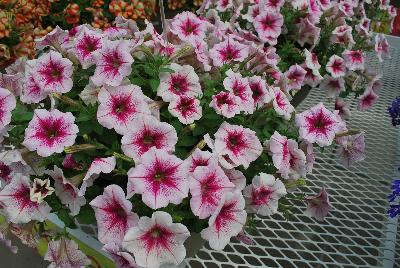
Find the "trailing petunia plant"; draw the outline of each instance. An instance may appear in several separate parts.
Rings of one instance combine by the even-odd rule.
[[[334,79],[341,78],[356,61],[351,57],[320,54],[312,44],[302,50],[288,37],[280,41],[281,33],[290,31],[284,25],[284,20],[298,21],[306,12],[288,2],[278,1],[279,7],[264,10],[251,23],[260,31],[257,35],[236,26],[242,21],[223,22],[220,18],[239,17],[228,13],[220,13],[210,7],[221,9],[221,3],[211,3],[205,16],[184,12],[163,23],[165,31],[159,35],[150,22],[141,30],[133,21],[118,17],[113,28],[102,31],[85,24],[68,31],[58,27],[41,39],[36,40],[37,57],[32,60],[20,59],[1,75],[14,82],[0,88],[0,126],[3,149],[0,155],[1,186],[0,197],[1,213],[8,220],[0,227],[2,240],[14,251],[7,238],[8,233],[16,233],[26,244],[35,245],[39,236],[46,236],[50,241],[45,259],[53,263],[51,267],[80,267],[90,263],[65,229],[59,233],[49,232],[44,222],[52,212],[70,228],[76,228],[76,222],[97,225],[99,242],[120,267],[158,267],[165,264],[178,264],[183,261],[192,238],[200,235],[213,249],[223,250],[233,236],[246,243],[253,243],[245,231],[257,231],[258,216],[267,217],[278,213],[289,219],[295,201],[306,201],[306,213],[320,221],[326,217],[331,207],[326,189],[322,188],[319,193],[306,196],[301,187],[306,184],[306,175],[312,172],[316,149],[337,146],[339,156],[346,166],[363,159],[364,133],[347,128],[339,110],[330,110],[322,102],[299,113],[289,99],[305,86],[307,70],[301,64],[313,64],[315,73],[320,60]],[[309,7],[320,8],[321,22],[332,16],[339,16],[337,23],[350,29],[345,31],[347,38],[352,28],[343,24],[356,22],[339,12],[342,2],[332,1],[330,8],[318,2]],[[330,34],[337,37],[340,30],[332,27]],[[274,24],[264,23],[264,17],[273,20]]]

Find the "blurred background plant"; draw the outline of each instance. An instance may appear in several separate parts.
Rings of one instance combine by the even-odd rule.
[[[153,17],[155,8],[155,0],[75,0],[71,1],[53,0],[0,0],[0,69],[4,68],[20,57],[34,58],[35,53],[34,40],[45,35],[55,28],[57,25],[64,29],[70,29],[77,25],[84,24],[89,24],[96,28],[104,29],[110,26],[115,17],[120,15],[128,19],[139,20],[150,19]]]

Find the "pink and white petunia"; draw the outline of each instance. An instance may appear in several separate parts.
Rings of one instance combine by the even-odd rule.
[[[160,73],[160,84],[157,90],[157,95],[161,97],[165,101],[169,102],[173,100],[179,96],[183,96],[202,97],[202,92],[201,87],[199,82],[199,78],[195,71],[193,67],[189,65],[180,65],[173,63],[167,67],[175,71],[172,73],[168,73],[166,72]]]
[[[78,244],[74,241],[64,237],[59,240],[54,241],[50,241],[48,245],[48,249],[44,257],[44,259],[52,263],[47,268],[75,268],[84,267],[92,263],[90,259],[78,248]]]
[[[66,37],[68,36],[68,31],[64,30],[63,30],[58,26],[56,26],[56,28],[52,30],[52,31],[41,38],[35,40],[35,48],[38,50],[42,50],[46,47],[48,46],[52,46],[57,49],[60,49],[61,45]]]
[[[323,78],[317,69],[310,69],[306,64],[302,64],[301,66],[306,72],[306,73],[303,84],[311,86],[313,88],[318,86],[323,79]]]
[[[246,208],[247,212],[251,213],[255,213],[262,216],[269,216],[277,213],[278,209],[278,200],[282,197],[286,195],[286,189],[282,181],[269,174],[261,173],[254,177],[251,185],[246,186],[246,188],[242,191],[246,201]]]
[[[79,165],[77,161],[75,159],[73,155],[74,154],[67,154],[64,159],[62,163],[63,167],[67,169],[74,169],[78,167],[79,167]]]
[[[248,78],[249,86],[252,92],[252,97],[254,101],[254,107],[256,108],[260,108],[264,106],[265,104],[270,102],[273,98],[273,97],[266,85],[266,81],[262,78],[259,76],[253,76]]]
[[[189,181],[189,186],[191,195],[190,204],[191,209],[194,215],[198,216],[200,219],[204,219],[210,216],[214,212],[218,205],[222,197],[225,193],[234,189],[235,185],[232,183],[230,181],[222,169],[217,165],[209,165],[207,166],[200,166],[195,169]]]
[[[328,62],[326,66],[326,71],[331,74],[332,77],[335,78],[343,77],[344,76],[346,72],[346,68],[345,61],[344,59],[336,55],[334,55],[330,57]]]
[[[337,96],[342,92],[345,91],[345,81],[343,77],[335,78],[328,75],[326,75],[320,85],[319,88],[327,92],[328,97],[333,98]]]
[[[298,37],[297,42],[303,47],[306,43],[312,46],[314,46],[318,43],[320,36],[321,28],[315,26],[315,24],[311,22],[308,18],[301,18],[299,23],[296,24],[298,31]]]
[[[201,19],[191,12],[186,11],[178,14],[172,19],[171,28],[171,32],[178,36],[181,40],[186,41],[190,41],[190,38],[194,37],[202,39],[204,38],[207,26],[207,22]]]
[[[255,29],[258,34],[259,38],[264,42],[268,42],[272,45],[275,45],[277,39],[281,33],[284,20],[283,15],[278,12],[264,11],[259,14],[254,20],[253,24]]]
[[[296,124],[299,128],[300,138],[310,143],[316,143],[322,147],[331,145],[335,135],[343,129],[343,125],[344,123],[338,115],[338,111],[332,112],[325,108],[323,104],[320,103],[301,113],[297,114],[295,120]]]
[[[18,96],[21,95],[22,91],[24,88],[23,78],[23,74],[22,73],[12,74],[6,74],[0,73],[0,88],[3,88],[11,92],[14,96]]]
[[[112,172],[115,168],[116,164],[116,159],[113,155],[112,157],[102,158],[96,158],[93,160],[86,173],[81,186],[79,190],[79,195],[82,196],[85,194],[87,187],[89,187],[93,185],[94,180],[96,180],[101,173],[108,174]]]
[[[211,165],[214,165],[218,163],[218,159],[217,159],[216,155],[208,151],[202,151],[198,148],[196,148],[192,154],[184,161],[184,163],[190,174],[191,174],[195,171],[197,167],[203,167]]]
[[[242,230],[246,222],[247,214],[245,210],[245,200],[240,192],[236,191],[237,192],[227,192],[222,198],[217,208],[212,215],[208,221],[209,227],[202,230],[200,234],[203,239],[208,240],[211,248],[217,250],[222,250],[229,242],[231,237],[238,235]]]
[[[233,0],[217,0],[216,5],[216,10],[221,11],[219,12],[224,12],[233,7]]]
[[[313,145],[312,143],[308,143],[304,141],[302,141],[299,145],[299,147],[304,153],[306,157],[306,172],[308,173],[312,173],[315,161],[315,155]]]
[[[281,91],[279,87],[274,87],[272,88],[274,96],[273,101],[273,105],[274,109],[277,114],[282,116],[287,120],[291,119],[291,115],[294,111],[294,107],[291,104],[287,96]]]
[[[225,64],[235,62],[242,62],[248,57],[249,53],[249,49],[247,45],[240,43],[236,41],[229,35],[225,40],[213,46],[213,47],[210,51],[210,56],[213,61],[214,66],[222,66]]]
[[[317,0],[317,1],[320,6],[322,10],[326,10],[330,8],[332,5],[331,0]]]
[[[265,142],[266,147],[272,156],[274,166],[278,169],[278,173],[280,173],[283,178],[288,179],[297,179],[305,176],[307,171],[306,162],[306,157],[303,151],[299,149],[296,141],[280,135],[276,130],[269,140]]]
[[[95,63],[94,52],[102,47],[103,39],[103,35],[95,30],[92,30],[87,27],[83,27],[78,36],[74,38],[72,50],[74,54],[78,59],[81,64],[83,69],[86,69]]]
[[[364,133],[360,133],[355,135],[350,135],[336,138],[335,140],[340,146],[338,153],[339,157],[346,167],[348,167],[359,161],[365,160],[365,137]]]
[[[124,191],[117,185],[113,184],[106,187],[103,194],[98,196],[89,203],[94,210],[97,222],[98,230],[98,238],[101,243],[105,244],[113,242],[117,243],[121,243],[126,233],[131,227],[135,227],[137,225],[139,218],[132,210],[132,203],[128,200],[126,198]]]
[[[188,229],[183,224],[177,223],[173,223],[171,215],[162,211],[157,211],[153,213],[151,218],[147,217],[140,218],[137,226],[130,229],[127,233],[122,244],[123,247],[133,254],[138,265],[150,268],[158,268],[164,265],[179,265],[184,259],[186,255],[186,250],[184,244],[185,240],[190,236]]]
[[[371,108],[377,101],[379,97],[373,90],[369,89],[367,89],[359,98],[357,110],[364,111]]]
[[[308,216],[313,217],[317,220],[322,222],[332,208],[330,204],[328,195],[325,189],[326,188],[321,188],[320,192],[316,195],[312,196],[306,196],[305,199],[307,203],[307,207],[305,213]]]
[[[94,85],[91,79],[89,79],[89,82],[79,94],[78,93],[79,96],[86,105],[98,103],[98,95],[102,87]]]
[[[302,87],[305,76],[307,72],[300,66],[296,64],[294,65],[293,65],[283,74],[285,75],[287,80],[288,80],[287,85],[287,89],[288,91],[293,90],[298,90]]]
[[[335,110],[338,110],[339,112],[339,116],[344,120],[349,118],[351,113],[350,110],[349,104],[343,99],[341,98],[337,98],[335,102]]]
[[[11,114],[14,109],[15,109],[16,105],[16,100],[13,94],[9,91],[5,89],[0,87],[0,130],[3,130],[11,121]]]
[[[231,183],[233,183],[235,187],[235,189],[240,191],[244,189],[246,185],[246,178],[242,172],[238,170],[233,168],[231,169],[227,169],[223,168],[224,171],[226,176],[227,176]]]
[[[24,103],[30,104],[34,103],[38,103],[43,100],[48,96],[48,93],[43,90],[39,85],[37,81],[36,73],[32,72],[33,71],[27,71],[25,75],[25,85],[21,93],[20,100]],[[28,67],[26,68],[29,70]]]
[[[330,38],[330,41],[333,43],[340,44],[344,45],[348,47],[349,47],[356,43],[355,42],[353,37],[352,34],[352,27],[346,24],[339,26],[334,29]]]
[[[191,124],[195,121],[200,119],[202,116],[202,108],[199,100],[194,97],[188,96],[180,96],[172,100],[168,106],[169,111],[173,116],[177,117],[182,124]]]
[[[10,166],[6,165],[4,162],[0,161],[0,188],[4,188],[3,187],[11,182],[13,174],[13,171]]]
[[[379,61],[382,62],[383,60],[382,56],[388,56],[386,57],[390,58],[390,50],[388,42],[386,38],[383,34],[377,34],[375,37],[375,50],[377,54]]]
[[[246,14],[241,17],[244,19],[245,19],[250,22],[253,23],[255,19],[260,13],[260,5],[250,5]]]
[[[253,94],[249,85],[248,79],[243,77],[240,73],[236,73],[229,69],[226,73],[227,77],[224,79],[223,84],[226,90],[232,93],[240,99],[239,106],[240,106],[240,110],[248,114],[252,114],[255,110],[254,101],[252,95]]]
[[[51,180],[47,179],[42,180],[38,178],[35,178],[33,182],[32,186],[30,190],[30,197],[31,201],[39,203],[39,204],[43,202],[46,197],[51,195],[54,191],[54,188],[50,186],[50,181]]]
[[[286,0],[264,0],[259,2],[260,6],[265,9],[271,11],[276,12],[280,11],[281,7],[284,5],[285,1]]]
[[[38,203],[30,199],[30,183],[29,178],[20,174],[14,174],[11,182],[3,188],[0,192],[0,201],[2,205],[6,218],[10,221],[14,223],[27,223],[32,220],[36,220],[41,222],[47,219],[47,217],[51,210],[49,206],[46,202]]]
[[[36,109],[32,119],[25,130],[25,137],[22,144],[31,151],[36,151],[39,156],[46,157],[56,153],[61,153],[65,147],[72,146],[75,142],[76,137],[79,130],[76,124],[74,124],[75,118],[70,112],[63,113],[56,109],[49,111],[42,109]]]
[[[235,116],[236,114],[240,114],[241,108],[239,104],[241,103],[241,99],[237,96],[230,92],[221,92],[217,94],[212,96],[212,101],[211,101],[209,106],[213,108],[217,114],[219,114],[227,118],[231,118]]]
[[[42,90],[48,93],[64,93],[68,92],[72,89],[73,83],[72,77],[73,71],[73,67],[72,63],[69,59],[65,58],[59,53],[51,50],[47,53],[42,55],[38,58],[34,67],[32,71],[39,86]]]
[[[359,70],[363,70],[364,68],[364,63],[365,61],[363,53],[361,50],[345,50],[342,55],[345,61],[345,64],[348,69],[354,71]]]
[[[128,171],[128,195],[129,199],[135,193],[142,195],[143,202],[152,209],[156,209],[164,207],[171,203],[176,204],[180,204],[184,198],[188,196],[188,191],[189,191],[187,178],[188,172],[187,168],[183,165],[183,161],[175,156],[170,154],[165,150],[160,150],[153,147],[148,151],[142,155],[141,162],[133,168]]]
[[[124,154],[134,159],[135,162],[140,162],[142,155],[147,152],[150,148],[163,149],[169,152],[173,152],[175,150],[175,146],[178,140],[177,134],[175,128],[171,125],[165,122],[161,122],[152,117],[148,116],[149,117],[141,117],[133,121],[130,127],[121,139],[121,147]]]
[[[118,133],[123,135],[129,128],[134,119],[144,115],[150,115],[150,111],[147,103],[141,90],[138,86],[130,84],[131,85],[122,85],[117,87],[105,86],[101,89],[98,95],[98,100],[100,104],[98,108],[97,115],[98,122],[103,126],[109,129],[113,129]]]
[[[319,64],[317,54],[313,53],[306,49],[304,49],[304,54],[306,59],[305,62],[307,67],[313,70],[319,70],[321,67],[320,62]]]
[[[70,181],[65,177],[62,170],[55,165],[53,170],[46,170],[45,173],[53,178],[54,182],[55,193],[60,200],[62,204],[66,205],[69,209],[72,216],[78,215],[81,207],[86,204],[86,200],[84,196],[79,196],[78,192],[79,192],[78,188]]]
[[[113,242],[107,244],[103,246],[102,250],[108,253],[117,266],[119,268],[141,268],[136,263],[133,256],[129,253],[124,250],[121,245]]]
[[[19,173],[26,175],[30,174],[34,174],[35,173],[32,169],[35,167],[28,165],[28,164],[23,158],[21,154],[21,150],[15,149],[14,150],[10,150],[4,151],[0,153],[0,162],[9,167],[12,171],[12,172]],[[25,155],[25,158],[27,158],[27,155]]]
[[[224,122],[215,134],[215,152],[221,156],[225,156],[237,166],[242,165],[246,168],[255,160],[261,155],[262,151],[262,146],[256,134],[253,130],[240,126],[234,125]]]
[[[96,67],[94,75],[91,78],[94,84],[98,86],[102,85],[119,86],[122,82],[124,78],[130,74],[132,70],[131,65],[134,61],[132,55],[130,54],[129,43],[127,40],[123,40],[113,41],[105,40],[101,48],[94,52],[93,54],[95,61]]]

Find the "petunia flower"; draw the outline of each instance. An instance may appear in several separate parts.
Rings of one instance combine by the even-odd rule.
[[[306,157],[303,151],[299,149],[296,141],[280,135],[276,130],[269,140],[265,142],[266,147],[272,156],[274,166],[278,169],[278,173],[280,173],[283,178],[288,179],[297,179],[306,175]]]
[[[39,203],[39,204],[43,202],[46,197],[51,195],[54,191],[54,188],[50,186],[50,180],[48,179],[42,180],[38,178],[34,178],[33,184],[30,190],[30,197],[31,201]]]
[[[262,8],[263,8],[270,11],[276,11],[274,12],[280,11],[281,7],[284,5],[285,1],[286,0],[263,0],[265,1],[260,1],[261,7]]]
[[[292,90],[297,90],[301,89],[306,73],[306,71],[300,66],[296,64],[294,65],[292,65],[284,74],[286,77],[288,81],[287,85],[287,89],[288,91],[294,89]]]
[[[260,13],[260,5],[250,5],[246,14],[241,17],[244,19],[245,19],[250,22],[253,23],[255,19]]]
[[[360,50],[345,50],[342,55],[345,61],[345,64],[348,69],[354,71],[359,70],[363,70],[364,68],[364,61],[365,63],[363,52]]]
[[[6,165],[4,162],[0,161],[0,188],[4,188],[3,187],[11,182],[13,174],[13,171],[10,166]]]
[[[284,185],[280,180],[269,174],[261,173],[254,177],[251,185],[246,186],[246,188],[242,191],[246,201],[246,210],[250,213],[255,213],[262,216],[269,216],[277,213],[278,209],[278,200],[282,197],[286,195],[286,189]]]
[[[200,119],[202,116],[202,107],[199,100],[194,97],[188,96],[180,96],[172,100],[168,106],[169,111],[173,116],[177,117],[182,124],[191,124],[195,121]]]
[[[231,92],[240,99],[239,105],[241,110],[248,114],[252,114],[255,108],[254,101],[252,96],[253,94],[250,88],[249,84],[248,79],[243,77],[240,73],[236,73],[229,69],[226,73],[227,77],[224,79],[223,83],[224,87],[227,91]]]
[[[59,49],[64,40],[67,36],[69,31],[63,30],[58,26],[56,26],[53,30],[41,38],[35,40],[35,48],[38,50],[43,50],[45,47],[50,46],[55,47],[53,48]]]
[[[47,268],[73,268],[84,267],[91,264],[90,259],[78,248],[78,244],[74,241],[63,237],[59,240],[54,241],[50,241],[48,245],[48,249],[44,257],[44,259],[52,263]]]
[[[65,58],[59,53],[51,50],[47,53],[40,56],[37,60],[35,65],[32,70],[32,75],[35,75],[36,80],[40,88],[44,91],[48,93],[65,93],[69,92],[72,88],[73,84],[72,76],[73,72],[73,68],[72,63],[69,59]]]
[[[230,182],[234,184],[235,188],[235,189],[240,191],[244,189],[246,185],[246,178],[242,172],[238,170],[233,168],[231,169],[227,169],[223,168],[224,171]]]
[[[302,47],[306,44],[308,44],[312,46],[314,46],[318,43],[320,36],[321,28],[318,27],[314,24],[307,18],[301,18],[299,22],[296,25],[298,32],[298,37],[297,41]]]
[[[105,86],[101,89],[98,95],[98,100],[100,104],[97,113],[97,119],[101,125],[109,129],[115,129],[116,132],[123,135],[129,128],[134,119],[144,115],[150,115],[150,111],[147,103],[144,98],[144,95],[138,86],[130,84],[131,85],[122,85],[117,87]]]
[[[94,85],[91,79],[89,79],[89,83],[85,86],[83,90],[78,94],[79,96],[86,105],[98,103],[98,95],[102,87]]]
[[[109,85],[115,87],[121,85],[124,78],[130,74],[132,70],[131,65],[134,61],[134,60],[130,53],[129,45],[128,41],[124,40],[113,41],[105,40],[101,48],[93,52],[94,59],[96,66],[95,72],[91,79],[95,85],[99,86],[102,85]]]
[[[83,27],[78,36],[73,39],[73,43],[72,52],[77,58],[81,64],[83,69],[87,69],[88,68],[95,63],[94,52],[102,47],[103,39],[103,35],[95,30],[92,30],[87,27]]]
[[[185,41],[189,41],[190,37],[195,37],[200,39],[204,39],[206,28],[206,22],[198,17],[191,12],[185,11],[178,14],[172,19],[171,26],[171,32],[178,36],[181,40]]]
[[[71,112],[63,113],[56,109],[49,111],[42,109],[36,109],[32,119],[25,130],[25,137],[22,144],[31,151],[36,151],[39,156],[46,157],[56,153],[61,153],[65,147],[73,145],[77,136],[79,130],[76,124],[74,124],[75,119]]]
[[[64,159],[62,163],[63,167],[67,169],[73,169],[78,167],[79,166],[78,161],[77,163],[73,155],[74,154],[67,154]]]
[[[245,210],[245,200],[240,192],[227,192],[222,198],[217,208],[214,212],[210,218],[208,222],[209,226],[201,231],[201,237],[209,242],[210,248],[217,250],[222,250],[229,242],[231,237],[238,235],[242,230],[246,222],[247,214]]]
[[[318,86],[323,79],[323,78],[317,69],[311,69],[307,66],[304,64],[301,65],[301,66],[306,72],[303,84],[311,86],[313,88]]]
[[[209,165],[207,166],[200,166],[195,169],[189,181],[189,187],[192,198],[190,200],[190,206],[192,211],[194,215],[198,216],[200,219],[204,219],[210,216],[214,212],[218,205],[220,200],[225,192],[232,190],[234,188],[234,184],[230,182],[230,181],[221,168],[217,165]]]
[[[16,105],[16,100],[13,94],[9,91],[5,89],[0,87],[0,130],[1,130],[5,129],[7,125],[11,122],[11,118],[12,112],[15,109]]]
[[[339,112],[339,116],[344,120],[349,118],[351,113],[350,110],[349,105],[345,100],[341,98],[337,98],[335,102],[335,110],[338,110]]]
[[[332,5],[331,0],[317,0],[317,1],[320,6],[322,10],[326,10],[330,8]]]
[[[351,47],[355,43],[354,39],[352,35],[352,27],[346,24],[339,26],[337,26],[332,32],[332,34],[329,41],[335,44],[339,44],[343,45],[347,47]]]
[[[167,67],[175,71],[172,73],[160,73],[160,84],[157,90],[157,95],[161,97],[165,101],[170,102],[175,98],[179,96],[183,96],[202,97],[202,92],[201,87],[199,82],[199,78],[192,66],[188,65],[180,65],[173,63]]]
[[[182,160],[164,150],[160,150],[153,147],[141,156],[141,162],[133,168],[128,171],[128,199],[136,193],[142,195],[143,202],[152,209],[156,209],[164,207],[171,203],[176,204],[180,204],[184,198],[188,196],[188,183],[187,178],[188,172],[184,165]]]
[[[214,66],[222,66],[225,64],[236,62],[242,62],[248,57],[249,53],[249,49],[247,45],[240,43],[236,41],[229,35],[225,40],[213,46],[210,52],[210,56],[213,61]]]
[[[124,154],[134,159],[135,162],[140,162],[141,156],[151,148],[163,149],[169,152],[173,152],[175,150],[175,146],[178,140],[177,134],[175,128],[171,125],[165,122],[161,122],[149,116],[147,117],[141,117],[133,121],[131,125],[122,138],[121,143],[121,148]]]
[[[325,189],[326,188],[321,188],[320,192],[316,195],[312,196],[306,196],[305,199],[307,203],[307,207],[305,213],[308,216],[313,217],[317,220],[322,222],[332,208],[330,204],[328,195]]]
[[[130,229],[125,236],[122,246],[134,255],[137,264],[144,267],[153,268],[161,267],[164,265],[179,265],[184,259],[186,255],[186,250],[183,244],[190,234],[186,226],[179,223],[173,223],[171,215],[162,211],[157,211],[153,213],[151,218],[147,217],[140,218],[137,226]]]
[[[32,220],[36,220],[41,222],[47,219],[48,213],[49,215],[51,209],[46,202],[39,203],[31,200],[30,197],[30,184],[29,178],[20,174],[14,174],[11,182],[3,188],[0,192],[0,201],[3,206],[3,210],[8,220],[14,223],[27,223]]]
[[[256,108],[260,108],[264,106],[264,104],[268,103],[271,101],[273,97],[269,89],[266,85],[266,81],[259,76],[252,76],[248,78],[248,80],[249,86],[252,92],[252,97],[254,101],[254,107]]]
[[[207,43],[203,40],[195,37],[191,37],[188,42],[193,46],[194,50],[195,55],[196,53],[196,58],[198,62],[202,64],[203,69],[207,72],[211,70],[210,60],[208,47]]]
[[[102,158],[95,158],[92,162],[87,171],[87,172],[84,177],[83,180],[82,184],[79,190],[79,195],[82,196],[85,194],[87,187],[89,187],[93,185],[94,180],[96,180],[101,173],[109,174],[110,173],[115,169],[116,163],[116,159],[113,155],[112,157]]]
[[[389,59],[390,57],[390,51],[388,42],[386,38],[383,34],[377,34],[375,37],[375,51],[377,54],[379,61],[382,62],[383,60],[382,56],[386,55]]]
[[[359,161],[365,160],[365,153],[364,155],[365,147],[365,140],[364,133],[359,133],[359,134],[340,137],[335,139],[336,143],[340,145],[338,153],[339,157],[346,167],[348,167]]]
[[[33,174],[32,170],[33,166],[28,165],[28,164],[24,159],[21,154],[21,150],[16,149],[3,151],[0,154],[0,162],[1,162],[5,165],[10,168],[12,172],[17,173],[19,173],[25,175],[29,174]],[[25,158],[27,158],[26,156],[25,154]]]
[[[306,157],[306,172],[308,173],[312,173],[315,161],[315,155],[313,145],[312,143],[307,143],[309,142],[302,141],[299,145],[299,147],[304,153]]]
[[[212,96],[212,101],[211,101],[209,106],[213,108],[217,114],[219,114],[227,118],[231,118],[240,113],[241,109],[240,105],[241,99],[237,96],[230,92],[221,92],[217,94]]]
[[[121,243],[127,231],[132,227],[136,226],[139,218],[132,210],[132,203],[128,200],[126,198],[124,191],[117,185],[113,184],[106,187],[103,194],[98,196],[89,203],[95,212],[98,229],[98,238],[101,243],[105,244],[113,242],[117,243]]]
[[[20,96],[24,88],[23,78],[24,78],[22,73],[12,74],[6,74],[0,73],[0,88],[4,88],[10,92],[15,96]]]
[[[233,7],[233,0],[217,0],[216,5],[216,10],[221,11],[219,12],[224,12]]]
[[[279,12],[263,11],[255,18],[253,24],[256,31],[259,37],[263,42],[267,42],[272,45],[276,45],[276,40],[281,33],[284,20],[283,16]]]
[[[46,170],[45,173],[46,174],[53,178],[54,182],[55,193],[60,200],[62,204],[66,205],[69,209],[72,216],[78,215],[81,207],[86,204],[86,200],[84,196],[79,196],[79,189],[70,181],[64,176],[62,169],[56,166],[54,166],[53,170]]]
[[[330,57],[328,62],[326,66],[326,71],[331,74],[332,77],[335,78],[343,77],[344,76],[346,72],[346,68],[345,61],[344,59],[336,55],[334,55]]]
[[[218,163],[218,159],[217,159],[216,155],[208,151],[202,151],[198,148],[196,148],[193,153],[192,152],[188,158],[184,160],[184,164],[189,172],[190,174],[194,172],[195,171],[197,167],[203,167],[211,165],[214,165]]]
[[[327,92],[328,97],[333,98],[337,96],[342,92],[345,91],[345,81],[343,77],[335,78],[328,75],[327,74],[324,78],[324,79],[319,86],[319,88]]]
[[[291,115],[294,111],[294,107],[291,104],[287,96],[281,91],[279,87],[273,87],[272,89],[274,94],[273,103],[274,110],[275,110],[277,114],[282,116],[287,120],[291,119]]]
[[[48,96],[48,92],[45,92],[41,87],[37,81],[36,73],[31,71],[27,66],[27,71],[25,75],[25,85],[21,93],[20,100],[24,103],[30,104],[34,103],[38,103],[45,99]]]
[[[128,252],[125,251],[119,244],[112,242],[103,246],[102,250],[109,254],[117,266],[119,268],[141,268],[136,263],[133,256]]]
[[[336,133],[340,132],[343,127],[343,122],[339,116],[337,111],[332,112],[325,108],[323,104],[320,103],[301,113],[297,114],[295,120],[296,124],[299,128],[300,138],[310,143],[316,143],[321,147],[330,145],[335,137]]]
[[[364,111],[371,108],[377,101],[379,97],[373,90],[369,89],[367,89],[359,98],[357,110]]]
[[[306,59],[305,62],[307,67],[313,70],[319,70],[321,67],[320,62],[319,64],[317,54],[313,53],[306,49],[304,49],[304,54]]]
[[[225,156],[237,166],[242,165],[246,168],[255,160],[261,155],[262,151],[262,146],[256,134],[253,130],[240,126],[234,125],[224,122],[215,134],[215,150],[218,155]]]

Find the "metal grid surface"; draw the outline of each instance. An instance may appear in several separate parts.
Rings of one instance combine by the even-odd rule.
[[[193,258],[187,260],[187,267],[197,268],[204,267],[210,268],[247,267],[305,267],[321,268],[326,267],[391,267],[400,268],[400,228],[397,228],[397,219],[391,221],[386,215],[388,205],[386,198],[390,191],[390,183],[394,176],[400,177],[397,167],[400,166],[400,132],[391,126],[386,109],[393,99],[400,95],[400,44],[391,51],[392,58],[381,65],[373,54],[368,56],[368,65],[383,74],[383,88],[379,94],[380,98],[373,108],[364,112],[358,112],[356,99],[351,101],[352,115],[348,123],[351,129],[366,129],[366,159],[347,169],[338,161],[335,148],[325,150],[323,154],[317,153],[313,173],[308,176],[308,185],[304,192],[311,194],[317,193],[323,185],[327,188],[333,208],[324,222],[320,223],[302,214],[305,209],[305,203],[296,203],[295,216],[288,222],[280,215],[262,218],[257,233],[250,234],[256,245],[246,245],[234,239],[222,252],[211,250],[207,245]],[[324,92],[315,88],[299,109],[303,110],[321,101],[327,100]],[[94,226],[78,224],[83,232],[96,238],[98,229]],[[100,243],[97,248],[101,248]]]
[[[372,54],[368,60],[369,66],[382,72],[384,87],[379,94],[380,98],[373,108],[364,112],[356,112],[357,103],[354,99],[351,103],[352,115],[348,123],[351,129],[366,129],[366,159],[350,168],[346,168],[337,160],[335,148],[317,154],[313,173],[308,178],[308,185],[305,191],[309,193],[317,193],[322,185],[327,188],[333,208],[324,222],[320,223],[302,214],[305,209],[305,204],[297,204],[296,216],[289,222],[279,215],[263,218],[257,233],[251,235],[256,245],[250,246],[234,240],[221,252],[212,251],[208,246],[188,262],[190,267],[224,268],[233,267],[360,267],[393,267],[393,250],[397,248],[395,267],[400,267],[400,239],[398,238],[396,248],[395,243],[397,224],[396,220],[390,221],[386,215],[388,205],[386,198],[390,190],[390,184],[400,163],[398,130],[391,126],[386,110],[391,101],[400,94],[400,49],[392,49],[392,58],[380,65]],[[300,109],[304,109],[326,99],[324,92],[315,88]]]

